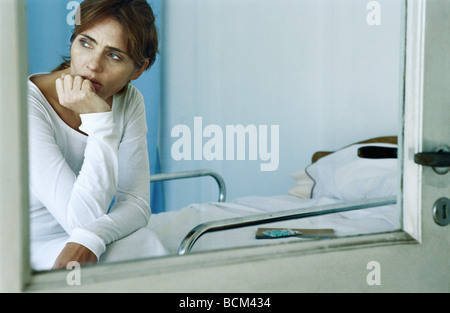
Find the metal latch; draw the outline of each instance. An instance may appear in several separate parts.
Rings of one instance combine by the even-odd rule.
[[[436,173],[443,175],[450,171],[450,148],[447,146],[441,146],[436,149],[436,152],[429,152],[417,153],[414,158],[416,163],[422,165],[427,166],[431,166]],[[433,216],[434,220],[437,224],[441,226],[447,226],[450,222],[450,199],[443,197],[436,201],[433,207]]]
[[[414,160],[417,164],[425,166],[431,166],[436,173],[441,175],[445,174],[450,171],[450,148],[447,146],[441,146],[436,149],[436,152],[423,152],[415,154]]]

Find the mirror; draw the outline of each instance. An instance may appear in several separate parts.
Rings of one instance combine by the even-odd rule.
[[[405,27],[405,1],[316,0],[248,0],[242,1],[220,0],[166,0],[163,5],[155,0],[149,2],[155,10],[161,42],[159,55],[154,67],[134,83],[144,95],[147,113],[149,152],[152,172],[169,173],[205,169],[212,169],[224,178],[227,188],[227,203],[215,203],[218,189],[209,177],[152,184],[152,215],[149,226],[157,236],[169,255],[175,254],[182,239],[190,229],[202,222],[253,214],[331,204],[339,202],[394,195],[399,183],[396,159],[363,162],[354,154],[357,148],[341,149],[352,144],[379,137],[396,137],[399,133],[400,109],[403,102]],[[333,235],[343,236],[401,229],[399,213],[396,206],[365,211],[253,227],[245,231],[233,230],[211,234],[199,240],[193,251],[198,251],[277,242],[271,239],[254,239],[258,228],[282,231],[289,229],[333,229]],[[64,1],[56,15],[49,12],[50,1],[28,0],[28,17],[30,74],[53,69],[68,52],[71,22],[75,22],[75,1]],[[373,185],[363,184],[347,173],[361,174],[360,166],[369,168],[369,174],[377,178]],[[319,151],[338,151],[331,160],[312,163],[312,156]],[[59,37],[43,36],[44,25],[49,33],[61,30]],[[53,17],[45,20],[40,12],[46,12]],[[367,183],[367,176],[361,175],[360,179]],[[336,226],[343,221],[345,225],[340,229]],[[391,147],[391,142],[378,145]],[[300,240],[295,236],[286,240]]]

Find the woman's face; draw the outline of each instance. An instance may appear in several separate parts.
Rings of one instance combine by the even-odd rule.
[[[122,26],[118,22],[111,18],[107,18],[97,23],[80,34],[74,39],[71,49],[71,75],[76,76],[80,76],[91,81],[98,95],[105,100],[111,100],[111,97],[122,89],[126,83],[139,77],[143,70],[136,68],[134,62],[127,53],[127,48],[123,36]]]

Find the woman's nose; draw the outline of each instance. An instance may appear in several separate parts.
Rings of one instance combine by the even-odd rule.
[[[101,72],[103,67],[102,63],[102,59],[100,54],[94,54],[89,60],[87,65],[88,69],[94,72]]]

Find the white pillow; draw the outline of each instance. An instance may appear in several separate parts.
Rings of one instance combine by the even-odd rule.
[[[296,180],[297,184],[295,187],[291,188],[288,192],[289,195],[291,195],[302,198],[311,198],[312,193],[312,189],[314,185],[314,180],[310,178],[310,176],[306,173],[305,169],[299,171],[292,174],[292,177]]]
[[[306,172],[315,182],[312,192],[312,198],[325,197],[348,201],[391,196],[396,195],[398,190],[398,163],[397,159],[367,159],[358,157],[357,152],[359,147],[368,146],[395,147],[397,145],[377,143],[375,144],[356,144],[342,149],[320,159],[306,168]]]

